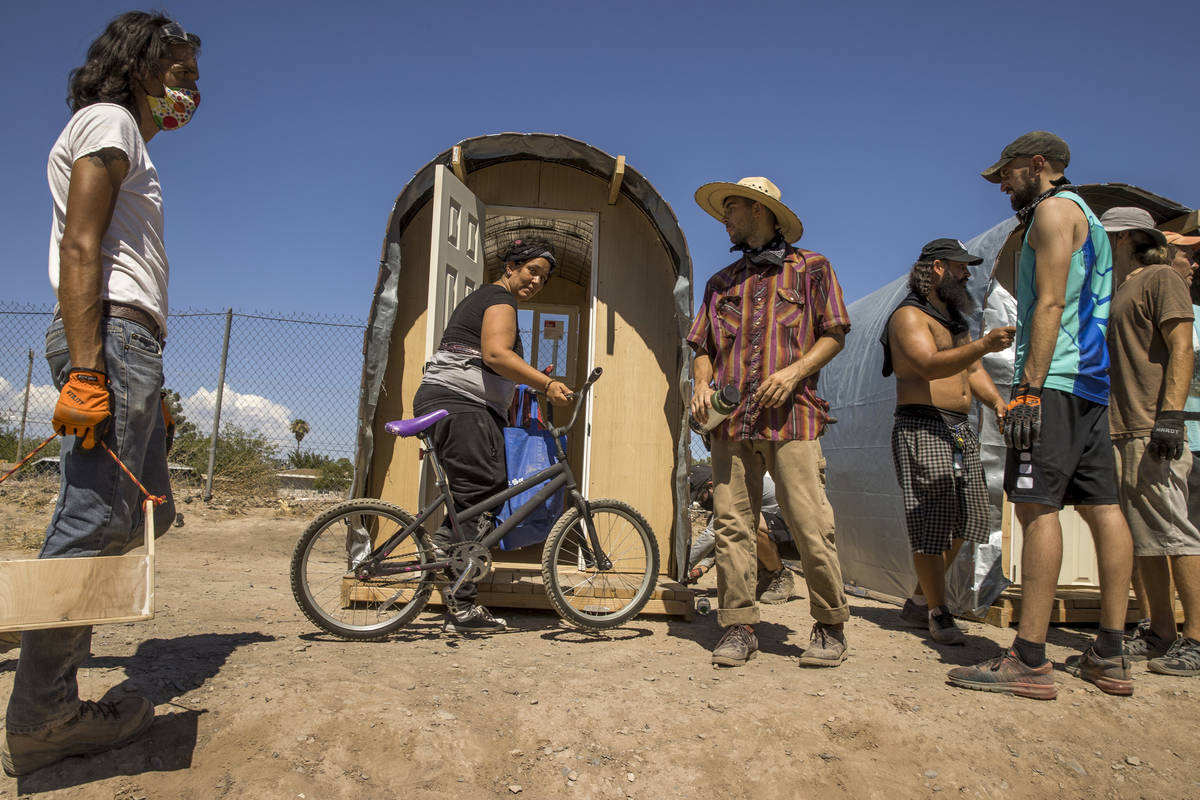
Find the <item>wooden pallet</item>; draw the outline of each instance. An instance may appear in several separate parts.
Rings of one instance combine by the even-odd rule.
[[[553,610],[545,591],[540,569],[518,564],[504,564],[496,567],[478,586],[477,602],[492,608],[504,608]],[[658,583],[641,613],[677,616],[691,621],[695,612],[693,591],[661,575]],[[343,584],[343,603],[384,600],[384,590],[359,586],[351,590],[349,582]],[[577,592],[577,596],[594,598],[601,603],[605,597],[632,596],[628,593],[609,589],[589,593]],[[441,588],[437,586],[430,600],[430,606],[445,606]]]
[[[1099,588],[1063,586],[1056,591],[1050,619],[1050,623],[1069,624],[1094,624],[1099,622],[1100,614]],[[970,619],[1000,627],[1006,627],[1020,620],[1021,590],[1018,585],[1005,590],[983,617],[963,615]],[[1139,607],[1136,597],[1131,593],[1126,618],[1127,623],[1135,622],[1146,616]],[[1183,609],[1177,597],[1175,604],[1176,621],[1181,624],[1184,620]]]

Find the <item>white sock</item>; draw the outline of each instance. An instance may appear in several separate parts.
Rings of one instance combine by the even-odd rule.
[[[916,605],[921,606],[927,606],[927,599],[923,594],[919,595],[915,594],[911,598],[912,602]]]

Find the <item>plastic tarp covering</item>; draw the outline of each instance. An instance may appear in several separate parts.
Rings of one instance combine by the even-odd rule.
[[[878,340],[890,315],[908,291],[907,268],[901,276],[848,307],[853,325],[844,349],[821,373],[821,391],[839,422],[828,429],[821,443],[827,460],[827,492],[835,510],[838,547],[844,578],[852,592],[856,588],[907,598],[916,583],[904,520],[903,503],[891,456],[891,435],[895,402],[895,378],[882,376],[882,349]],[[979,403],[972,404],[971,417],[980,433],[981,453],[992,506],[992,529],[988,545],[964,546],[947,579],[947,603],[954,613],[982,613],[1009,583],[1002,573],[1001,522],[1004,447],[990,411],[983,412],[984,424],[980,426]],[[973,338],[994,326],[1016,324],[1016,302],[1003,288],[990,282],[991,267],[1017,221],[1012,217],[966,243],[969,251],[984,258],[983,266],[973,268],[968,288],[978,307],[968,318]],[[1004,398],[1011,382],[1013,350],[985,357],[984,365]]]
[[[453,147],[439,154],[414,175],[401,192],[390,215],[378,277],[364,341],[364,360],[360,390],[358,435],[351,497],[363,496],[374,447],[373,425],[380,392],[385,390],[385,377],[393,328],[396,320],[398,278],[402,269],[399,240],[410,220],[432,197],[436,164],[450,166]],[[568,165],[608,181],[615,168],[615,158],[584,142],[561,135],[533,133],[503,133],[464,140],[457,145],[467,173],[498,163],[525,160],[535,160]],[[649,218],[671,257],[677,279],[673,289],[675,326],[679,332],[678,369],[676,377],[682,397],[690,397],[690,350],[683,340],[691,320],[692,298],[691,286],[692,266],[685,239],[672,209],[641,173],[627,164],[620,191]],[[685,404],[680,421],[676,451],[674,543],[677,555],[673,578],[684,580],[690,528],[686,477],[690,437]],[[423,263],[415,268],[427,269]]]

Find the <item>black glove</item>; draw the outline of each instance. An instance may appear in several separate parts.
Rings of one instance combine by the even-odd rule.
[[[1181,457],[1184,449],[1185,413],[1181,411],[1162,411],[1157,415],[1147,448],[1150,454],[1161,460],[1175,460]]]
[[[1026,382],[1014,387],[1003,423],[1003,435],[1007,447],[1023,450],[1029,450],[1040,436],[1041,424],[1041,387],[1031,387]]]

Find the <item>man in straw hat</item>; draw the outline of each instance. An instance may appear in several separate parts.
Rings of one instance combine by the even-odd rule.
[[[1117,288],[1114,294],[1108,336],[1112,379],[1110,425],[1121,505],[1132,533],[1134,552],[1150,614],[1150,626],[1141,626],[1124,647],[1129,660],[1147,660],[1150,671],[1179,676],[1200,676],[1200,532],[1188,516],[1188,479],[1193,460],[1185,438],[1185,406],[1193,370],[1193,312],[1188,287],[1193,266],[1187,261],[1178,267],[1172,264],[1177,248],[1169,244],[1146,209],[1116,206],[1100,217],[1113,246]],[[1172,574],[1184,607],[1185,620],[1182,634],[1177,636]],[[1075,657],[1068,658],[1067,670],[1077,672],[1088,666]]]
[[[752,177],[733,183],[719,182],[703,185],[695,194],[699,206],[724,224],[739,259],[708,280],[700,309],[686,340],[694,351],[692,413],[701,423],[708,417],[714,386],[737,385],[744,401],[712,433],[719,624],[727,630],[711,655],[714,665],[735,666],[747,662],[759,648],[753,627],[760,619],[756,599],[756,533],[765,470],[775,478],[779,504],[801,556],[814,622],[809,645],[800,658],[801,666],[838,666],[848,653],[842,624],[850,617],[834,540],[834,516],[824,489],[824,460],[818,440],[829,420],[828,404],[815,395],[819,370],[842,349],[850,323],[839,284],[828,261],[821,254],[792,247],[804,231],[797,215],[781,201],[780,190],[766,178]]]
[[[1021,618],[1015,643],[1000,656],[976,666],[951,669],[947,677],[956,686],[1052,700],[1057,694],[1051,662],[1045,658],[1045,642],[1062,558],[1062,539],[1058,513],[1064,504],[1073,504],[1092,532],[1099,564],[1101,593],[1100,634],[1084,655],[1080,676],[1112,694],[1131,694],[1128,664],[1121,651],[1132,562],[1132,541],[1118,502],[1108,420],[1109,378],[1105,338],[1112,287],[1112,253],[1103,225],[1063,175],[1071,156],[1066,142],[1052,133],[1034,130],[1005,146],[1000,159],[981,174],[1008,194],[1024,230],[1017,279],[1018,309],[1014,385],[1003,426],[1008,451],[1003,485],[1023,529]]]

